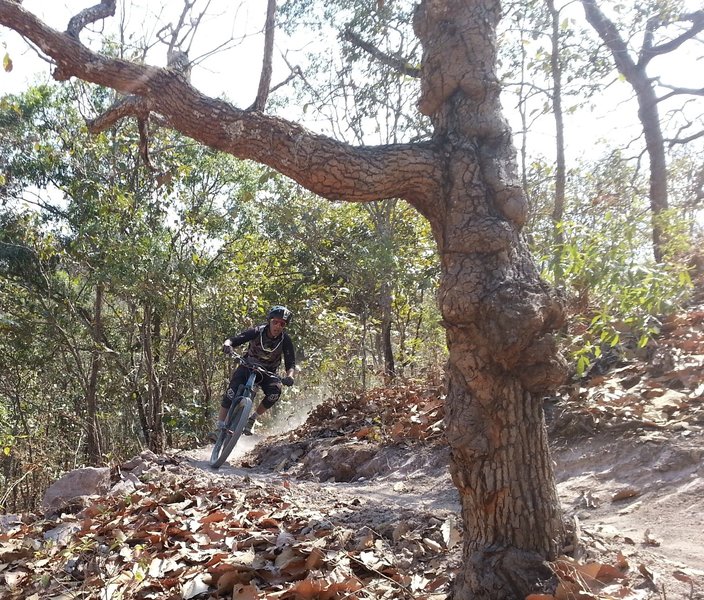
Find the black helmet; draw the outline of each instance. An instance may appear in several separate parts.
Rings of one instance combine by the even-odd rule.
[[[267,320],[271,320],[273,318],[278,318],[283,319],[288,326],[292,317],[292,313],[289,309],[284,306],[280,305],[276,305],[271,308],[267,316]]]

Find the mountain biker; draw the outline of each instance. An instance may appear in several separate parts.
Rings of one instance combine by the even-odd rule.
[[[223,346],[223,351],[229,355],[233,348],[250,342],[244,357],[272,372],[276,372],[283,358],[286,376],[280,379],[263,374],[260,385],[265,395],[255,412],[250,417],[243,432],[246,435],[251,435],[256,419],[279,400],[283,385],[290,386],[294,385],[295,359],[295,350],[293,342],[285,329],[291,321],[292,312],[283,305],[275,305],[268,311],[266,323],[246,330],[225,340]],[[249,370],[241,364],[234,372],[222,400],[216,428],[222,429],[229,408],[239,386],[245,384],[249,375]]]

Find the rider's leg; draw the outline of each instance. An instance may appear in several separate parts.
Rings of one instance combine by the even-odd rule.
[[[280,397],[282,386],[279,381],[271,381],[264,382],[261,386],[265,394],[265,396],[255,411],[248,420],[244,430],[245,435],[251,435],[253,428],[258,416],[262,415],[267,410],[274,406]]]
[[[249,373],[248,370],[240,366],[234,371],[227,389],[222,398],[216,426],[220,429],[225,426],[223,425],[232,402],[235,398],[236,392],[240,385],[245,385]]]

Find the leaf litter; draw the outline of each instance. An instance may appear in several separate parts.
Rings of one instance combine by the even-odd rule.
[[[113,493],[90,497],[76,513],[75,504],[55,515],[5,515],[0,522],[0,597],[11,599],[162,599],[213,598],[305,600],[348,600],[371,598],[438,600],[448,598],[452,577],[460,568],[462,540],[459,507],[447,475],[447,450],[443,430],[443,389],[438,376],[426,380],[327,400],[313,411],[304,425],[289,433],[264,440],[235,467],[213,474],[192,453],[176,452],[158,458],[146,452],[133,490],[118,487],[130,475],[128,463],[113,469]],[[702,540],[702,427],[704,423],[704,310],[699,306],[668,321],[650,360],[633,357],[590,379],[566,386],[546,407],[562,503],[569,525],[562,558],[551,564],[559,584],[552,594],[534,594],[530,600],[703,598],[704,560],[684,561],[669,557],[658,514],[686,514],[695,539]],[[680,513],[668,474],[683,476],[690,512]],[[637,522],[640,529],[630,535],[614,526]],[[692,460],[685,465],[679,452],[690,452]],[[433,503],[433,494],[442,495],[444,502]],[[599,462],[593,457],[614,450]],[[649,471],[639,479],[637,469]]]

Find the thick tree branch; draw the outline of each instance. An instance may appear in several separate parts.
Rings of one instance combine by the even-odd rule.
[[[58,65],[54,76],[60,80],[75,76],[92,83],[112,88],[125,94],[134,94],[146,100],[151,110],[160,114],[166,125],[204,144],[242,159],[251,159],[274,168],[316,194],[330,199],[363,202],[396,197],[405,199],[427,216],[435,215],[438,209],[428,204],[427,198],[439,198],[442,187],[441,159],[430,144],[408,144],[356,147],[310,132],[297,124],[278,118],[241,110],[224,101],[207,97],[191,86],[182,75],[173,71],[103,56],[90,50],[74,38],[50,28],[12,0],[0,0],[0,23],[16,31],[35,44]]]
[[[413,67],[403,60],[386,54],[371,44],[367,42],[350,29],[346,29],[344,35],[345,39],[354,45],[360,48],[382,63],[393,68],[401,73],[411,77],[418,78],[421,76],[421,69]]]
[[[130,96],[118,101],[105,112],[94,119],[87,122],[88,130],[92,133],[98,133],[107,130],[121,120],[127,117],[133,117],[139,119],[143,119],[148,116],[150,109],[148,101],[137,96]]]
[[[116,0],[101,0],[100,4],[94,6],[89,8],[85,9],[70,19],[66,33],[78,40],[81,30],[89,24],[115,15],[116,7]]]

